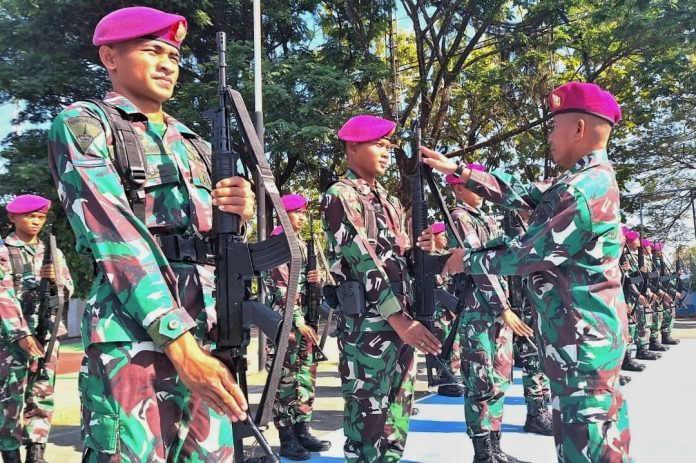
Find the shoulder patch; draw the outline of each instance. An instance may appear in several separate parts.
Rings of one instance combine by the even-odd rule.
[[[95,139],[104,132],[104,130],[100,122],[92,117],[86,116],[76,116],[65,119],[65,124],[72,135],[75,141],[83,152],[87,151]]]

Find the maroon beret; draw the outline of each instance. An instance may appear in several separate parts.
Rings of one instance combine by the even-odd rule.
[[[616,100],[612,94],[595,84],[579,82],[570,82],[553,90],[549,96],[549,104],[553,115],[572,112],[576,112],[590,114],[601,118],[609,122],[612,126],[619,122],[621,118],[621,110]]]
[[[385,137],[389,137],[396,126],[396,122],[370,115],[358,115],[348,120],[339,130],[337,134],[339,139],[348,142],[366,142],[380,139]]]
[[[295,194],[287,194],[280,198],[286,211],[290,212],[301,209],[306,208],[308,203],[308,199],[302,196]]]
[[[435,222],[432,226],[432,233],[434,234],[438,234],[443,232],[446,230],[445,223],[443,222]]]
[[[179,49],[186,35],[188,21],[182,16],[164,12],[153,8],[145,7],[128,7],[111,12],[100,20],[95,29],[92,42],[96,46],[106,45],[141,38],[147,38],[161,41],[169,44]]]
[[[284,231],[283,227],[279,225],[272,230],[270,236],[274,236],[282,234]]]
[[[24,214],[34,212],[41,212],[46,213],[49,209],[52,201],[37,195],[27,194],[25,195],[21,195],[16,197],[6,205],[7,212],[17,214]]]

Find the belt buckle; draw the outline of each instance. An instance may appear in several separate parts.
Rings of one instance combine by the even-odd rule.
[[[177,250],[178,258],[185,262],[194,262],[197,260],[197,256],[195,246],[195,242],[194,237],[184,238],[179,237],[181,236],[176,236],[177,244]]]

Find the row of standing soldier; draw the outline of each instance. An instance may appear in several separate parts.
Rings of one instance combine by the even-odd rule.
[[[236,214],[242,223],[251,218],[255,199],[248,182],[231,171],[211,172],[210,146],[161,108],[171,96],[179,74],[180,46],[188,27],[185,17],[138,6],[115,11],[99,21],[93,40],[114,87],[103,101],[76,102],[55,119],[49,134],[49,162],[60,197],[77,238],[78,251],[92,253],[98,271],[81,327],[85,354],[79,380],[82,409],[83,461],[233,461],[232,424],[248,420],[245,393],[225,365],[208,353],[218,331],[214,294],[216,270],[205,239],[213,228],[213,210]],[[528,302],[536,315],[536,340],[553,399],[553,427],[559,461],[630,461],[627,409],[617,385],[625,348],[626,309],[620,289],[618,190],[606,150],[610,132],[622,114],[613,96],[594,85],[573,82],[555,89],[548,98],[555,126],[548,139],[553,159],[568,172],[549,183],[525,184],[502,172],[487,173],[422,147],[423,163],[451,176],[448,184],[505,207],[531,213],[527,230],[517,237],[504,237],[476,205],[461,197],[458,234],[464,237],[463,247],[451,248],[440,270],[447,274],[466,274],[461,319],[451,330],[458,330],[469,433],[479,462],[518,461],[500,450],[501,397],[510,380],[512,330],[526,339],[534,334],[510,308],[500,275],[526,276]],[[344,453],[347,461],[400,461],[404,451],[412,405],[414,378],[414,348],[439,361],[444,343],[411,314],[409,256],[419,249],[432,250],[432,229],[419,236],[409,236],[401,203],[377,181],[388,167],[395,122],[371,116],[355,116],[338,131],[349,169],[343,177],[328,188],[321,202],[322,224],[327,240],[329,265],[341,311],[338,322],[339,368],[344,399]],[[307,435],[307,407],[291,412],[284,406],[282,386],[276,404],[276,423],[285,441],[324,450],[328,445]],[[298,317],[293,326],[295,344],[316,344],[316,332]],[[133,150],[141,154],[140,172],[123,172],[123,149],[128,162],[138,161]],[[532,399],[534,412],[543,413],[546,390]],[[588,329],[603,348],[587,342],[584,336]],[[293,349],[281,361],[305,355]],[[298,380],[291,368],[287,368],[283,378]],[[297,230],[284,229],[290,242]],[[127,185],[129,180],[140,180],[135,189]],[[295,445],[299,458],[307,454]],[[297,293],[291,282],[287,294]],[[319,281],[308,273],[307,282]]]

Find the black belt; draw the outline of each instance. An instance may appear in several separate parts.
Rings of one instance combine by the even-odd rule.
[[[184,237],[177,235],[157,235],[156,238],[160,245],[162,251],[165,256],[171,262],[183,262],[203,264],[214,264],[214,259],[210,243],[196,236]]]

